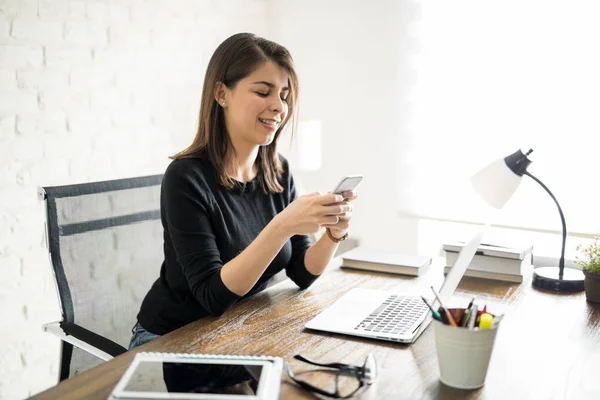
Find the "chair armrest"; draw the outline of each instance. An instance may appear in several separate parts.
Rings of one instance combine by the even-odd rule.
[[[53,334],[64,341],[73,345],[101,359],[107,361],[127,351],[124,347],[106,338],[88,330],[74,323],[62,322],[43,324],[43,330]]]

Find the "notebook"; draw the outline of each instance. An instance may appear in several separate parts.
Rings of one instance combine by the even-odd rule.
[[[433,294],[419,293],[398,293],[381,290],[354,288],[345,294],[333,304],[307,323],[305,327],[309,329],[377,339],[405,343],[413,343],[431,321],[430,314],[427,307],[420,298],[421,294],[431,298]],[[446,277],[443,285],[439,292],[442,301],[446,300],[453,294],[483,238],[485,228],[462,247],[458,259]]]
[[[392,252],[373,250],[361,247],[358,247],[347,252],[342,255],[342,268],[348,268],[407,275],[418,276],[424,272],[426,267],[430,265],[432,261],[431,257],[423,256],[413,256]]]

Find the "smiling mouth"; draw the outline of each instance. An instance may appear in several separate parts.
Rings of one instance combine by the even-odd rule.
[[[278,125],[279,121],[278,121],[271,119],[265,119],[258,117],[260,118],[258,118],[261,123],[268,125],[272,127],[274,127]]]

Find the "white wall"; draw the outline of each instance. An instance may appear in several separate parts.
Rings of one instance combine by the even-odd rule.
[[[410,2],[389,0],[370,2],[351,0],[335,0],[324,2],[316,0],[272,0],[270,7],[272,14],[270,37],[288,47],[296,62],[300,76],[301,89],[300,120],[321,119],[323,126],[323,165],[321,170],[313,172],[296,171],[295,175],[300,178],[308,191],[318,190],[327,191],[345,174],[362,173],[365,177],[358,190],[360,198],[356,202],[351,235],[360,239],[362,243],[375,248],[389,248],[412,253],[417,251],[417,220],[410,217],[398,217],[397,196],[396,190],[402,178],[397,168],[397,160],[401,153],[406,108],[406,100],[402,96],[404,86],[410,83],[410,74],[403,62],[403,53],[410,50],[410,39],[405,32],[408,22],[418,16],[418,10]]]
[[[355,0],[303,1],[271,0],[270,37],[288,47],[295,59],[300,75],[302,96],[300,110],[300,120],[322,120],[323,167],[317,171],[294,171],[307,190],[329,191],[342,175],[362,172],[366,177],[360,186],[350,234],[367,246],[414,254],[437,255],[443,241],[465,239],[479,227],[473,225],[423,219],[414,214],[419,205],[409,204],[414,198],[423,199],[422,193],[429,195],[424,201],[442,205],[459,195],[451,189],[440,190],[439,180],[421,178],[441,175],[454,160],[449,155],[441,164],[439,154],[453,154],[456,146],[463,146],[463,142],[452,143],[451,135],[462,128],[462,114],[457,113],[447,127],[439,112],[432,113],[422,107],[418,110],[420,121],[437,121],[440,129],[432,129],[416,139],[414,125],[415,89],[418,76],[438,73],[444,78],[448,68],[444,63],[444,56],[455,65],[461,65],[461,55],[453,55],[451,45],[447,51],[427,55],[440,62],[427,64],[424,72],[415,61],[432,51],[422,41],[432,38],[416,36],[423,35],[424,2],[385,0],[374,2]],[[495,228],[486,233],[486,240],[496,240],[500,243],[528,243],[535,246],[534,254],[557,258],[560,254],[560,222],[555,206],[547,195],[542,191],[540,201],[535,203],[537,213],[550,221],[548,230],[522,230]],[[434,85],[428,93],[430,102],[444,100],[439,110],[452,101],[453,92]],[[567,255],[573,259],[577,243],[583,243],[590,238],[573,236],[567,239]],[[493,223],[507,226],[503,218],[515,216],[515,208],[508,207]],[[533,213],[530,202],[521,212]],[[526,182],[522,186],[530,185],[540,192],[536,183]],[[472,2],[463,2],[460,6],[468,9]],[[446,27],[435,35],[442,35],[451,28]],[[525,190],[514,197],[524,197]],[[529,7],[539,7],[534,1]],[[432,3],[428,8],[438,10]],[[466,76],[464,85],[470,83]]]
[[[23,398],[54,385],[58,375],[59,341],[41,331],[41,324],[60,319],[51,272],[43,237],[43,208],[36,195],[37,187],[159,173],[163,172],[169,156],[189,143],[194,135],[203,77],[210,56],[218,44],[232,33],[244,31],[265,35],[267,23],[266,3],[260,0],[179,0],[170,2],[159,0],[3,0],[0,4],[0,317],[0,399]]]

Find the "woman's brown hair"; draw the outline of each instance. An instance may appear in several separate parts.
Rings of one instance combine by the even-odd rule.
[[[204,80],[197,133],[191,145],[171,158],[175,159],[188,158],[198,158],[207,159],[218,172],[220,184],[229,190],[236,185],[236,181],[225,173],[226,164],[230,159],[234,150],[226,129],[223,109],[216,101],[214,95],[217,82],[221,82],[231,89],[242,79],[264,62],[272,61],[288,72],[290,90],[287,100],[289,111],[287,116],[277,131],[271,144],[260,147],[256,161],[258,173],[257,177],[265,193],[279,193],[284,190],[279,182],[283,168],[277,152],[278,140],[287,123],[292,119],[292,131],[295,131],[299,83],[292,57],[285,47],[250,33],[241,33],[231,36],[219,45],[209,62]]]

